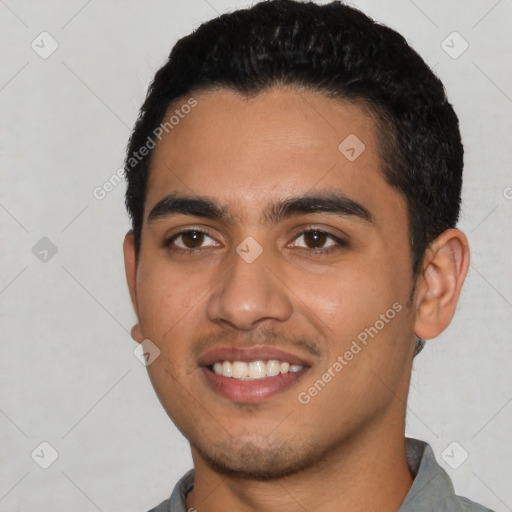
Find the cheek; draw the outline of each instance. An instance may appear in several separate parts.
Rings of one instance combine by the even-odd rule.
[[[203,302],[202,299],[206,291],[204,278],[198,273],[190,272],[184,273],[168,264],[149,261],[140,271],[138,276],[137,293],[140,323],[146,337],[163,342],[167,337],[171,337],[189,323],[189,319],[195,315]]]
[[[297,276],[288,276],[288,282],[293,283],[290,287],[296,296],[295,304],[303,315],[309,318],[326,337],[330,341],[330,348],[343,348],[344,344],[366,328],[372,325],[379,319],[379,315],[385,313],[400,297],[399,288],[390,277],[392,275],[385,271],[376,263],[371,265],[347,265],[337,268],[330,272],[305,278]]]

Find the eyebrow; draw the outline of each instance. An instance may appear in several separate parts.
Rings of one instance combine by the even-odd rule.
[[[373,215],[366,207],[354,200],[342,194],[336,193],[320,193],[289,198],[275,202],[267,207],[262,214],[263,219],[270,224],[275,224],[287,218],[301,214],[327,213],[345,217],[353,217],[371,224],[375,222]],[[151,210],[148,216],[148,224],[163,218],[167,218],[177,215],[190,215],[218,221],[225,224],[234,224],[235,217],[229,213],[228,209],[209,197],[199,196],[190,197],[170,194],[158,202]]]

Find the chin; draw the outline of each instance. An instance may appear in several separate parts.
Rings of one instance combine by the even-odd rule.
[[[244,442],[232,440],[228,443],[205,447],[193,444],[194,449],[207,464],[218,473],[237,478],[266,481],[279,479],[296,474],[313,465],[321,459],[326,448],[318,446],[307,445],[302,438],[299,445],[293,445],[289,442],[274,443],[270,446],[267,439],[267,445],[256,444],[252,442]]]

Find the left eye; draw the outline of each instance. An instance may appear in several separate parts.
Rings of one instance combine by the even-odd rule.
[[[342,246],[347,245],[342,240],[324,231],[313,229],[301,233],[300,236],[295,239],[297,242],[297,246],[309,249],[317,250],[318,249],[328,249],[335,246]]]

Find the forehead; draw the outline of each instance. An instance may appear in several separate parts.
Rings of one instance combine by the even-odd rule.
[[[196,106],[180,116],[179,122],[163,136],[154,151],[146,198],[145,215],[163,197],[169,193],[214,197],[223,205],[229,205],[231,215],[244,219],[249,215],[259,215],[264,203],[276,198],[282,199],[321,190],[339,191],[377,209],[403,207],[403,198],[386,183],[382,175],[381,162],[377,140],[377,126],[374,117],[359,104],[324,97],[318,93],[290,88],[274,88],[248,99],[230,90],[208,91],[195,95]],[[174,103],[164,120],[181,108],[190,98],[185,98]]]

